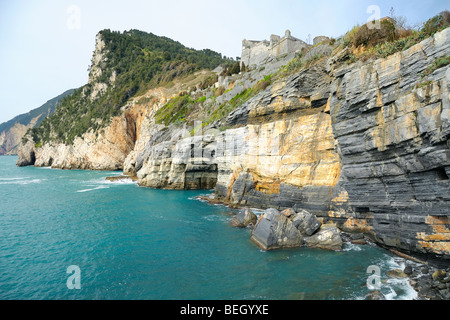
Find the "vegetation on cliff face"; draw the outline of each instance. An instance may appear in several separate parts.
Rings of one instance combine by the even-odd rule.
[[[234,61],[225,58],[219,53],[206,49],[200,51],[188,48],[180,43],[167,38],[136,30],[126,31],[122,33],[108,30],[104,30],[98,33],[105,45],[102,51],[102,59],[99,64],[101,72],[95,80],[77,90],[71,95],[62,100],[61,105],[54,115],[44,120],[41,126],[34,129],[30,132],[37,145],[52,141],[71,144],[75,138],[92,129],[96,130],[107,125],[112,117],[119,114],[121,109],[129,99],[148,90],[153,87],[169,83],[175,78],[184,75],[203,69],[212,69],[222,64],[228,65]],[[99,91],[98,87],[99,83],[104,86]],[[90,69],[90,78],[93,73]],[[96,94],[98,90],[101,94]]]
[[[446,66],[450,64],[450,56],[446,56],[438,58],[437,59],[433,61],[433,63],[429,66],[425,70],[422,75],[425,76],[427,76],[434,72],[434,71],[438,69]]]
[[[204,127],[210,125],[215,122],[224,119],[229,113],[249,100],[257,94],[266,89],[272,82],[272,75],[267,75],[251,87],[244,89],[238,93],[232,98],[221,103],[211,102],[206,108],[202,108],[208,98],[204,95],[193,97],[186,92],[182,92],[177,96],[172,98],[155,113],[155,123],[166,125],[182,125],[186,124],[193,125],[195,120],[201,120]],[[213,99],[224,94],[227,90],[220,85],[218,88],[210,88],[213,96],[209,99]],[[239,72],[238,69],[233,72]]]
[[[403,51],[407,49],[440,31],[450,26],[450,11],[444,11],[425,22],[422,26],[415,29],[413,28],[404,26],[405,22],[404,18],[398,17],[387,18],[380,20],[380,28],[370,28],[367,23],[361,26],[358,25],[351,29],[343,38],[342,46],[351,48],[354,52],[348,56],[350,63],[360,59],[364,61],[373,58],[384,58],[397,52]]]
[[[310,68],[342,50],[345,49],[349,52],[341,62],[352,63],[358,60],[365,61],[371,59],[385,58],[390,55],[408,48],[444,29],[450,25],[450,14],[447,10],[432,18],[416,29],[406,27],[406,18],[393,16],[379,20],[380,28],[370,28],[367,24],[356,26],[339,40],[331,39],[297,53],[293,59],[278,71],[268,76],[252,86],[246,88],[227,100],[220,103],[211,103],[205,108],[201,101],[188,95],[181,95],[173,98],[157,111],[155,118],[156,123],[166,125],[191,123],[193,118],[203,121],[203,126],[208,126],[227,117],[231,112],[261,91],[265,90],[271,83]],[[240,72],[246,72],[245,67],[240,69],[236,62],[234,65],[230,64],[222,71],[221,76],[229,76]],[[220,86],[212,89],[213,99],[221,96],[231,89]],[[427,69],[429,73],[446,64],[447,59],[441,59]],[[206,85],[199,85],[202,90],[216,82],[218,77]],[[204,111],[199,112],[200,108]]]
[[[95,79],[62,101],[61,106],[53,116],[43,121],[42,125],[31,132],[34,141],[38,145],[53,141],[71,144],[75,138],[90,130],[97,130],[108,125],[112,117],[119,114],[121,109],[130,98],[144,94],[148,89],[169,84],[175,79],[202,69],[212,69],[220,65],[224,66],[221,76],[228,76],[241,72],[246,72],[246,68],[241,66],[235,60],[224,58],[220,54],[207,49],[199,51],[187,48],[174,40],[135,30],[131,30],[121,33],[103,29],[99,34],[104,44],[101,61],[95,66],[102,71],[94,76],[93,67],[90,71],[90,78]],[[322,43],[298,54],[271,78],[262,80],[255,87],[247,86],[234,97],[220,100],[218,104],[214,100],[230,90],[221,86],[212,89],[212,102],[205,96],[194,96],[184,93],[171,99],[157,112],[155,119],[157,123],[167,125],[189,122],[194,118],[201,120],[206,126],[224,118],[237,107],[278,79],[308,68],[344,49],[348,50],[341,62],[348,63],[386,57],[394,53],[405,50],[437,32],[450,26],[450,12],[444,11],[426,22],[420,27],[413,29],[405,26],[405,20],[394,16],[380,20],[380,29],[371,29],[368,25],[356,26],[340,39]],[[212,88],[218,80],[218,75],[212,75],[196,86],[201,90]],[[435,66],[430,66],[429,72],[434,67],[438,68],[444,61],[437,61]]]
[[[213,69],[219,65],[229,61],[223,58],[221,54],[208,49],[199,51],[188,48],[178,42],[165,37],[161,37],[148,33],[136,30],[133,30],[122,33],[105,30],[100,33],[106,44],[107,50],[105,65],[100,81],[105,82],[110,78],[113,72],[117,73],[116,86],[121,88],[125,87],[134,92],[144,92],[151,87],[169,82],[178,76],[202,69]]]
[[[179,96],[171,99],[168,103],[158,110],[155,116],[156,123],[169,125],[167,124],[183,122],[190,109],[193,105],[196,102],[192,100],[190,96],[186,94],[183,94]]]
[[[272,75],[268,75],[263,79],[257,82],[253,87],[245,89],[239,93],[230,100],[220,105],[215,109],[210,111],[203,121],[204,121],[204,127],[219,120],[224,119],[228,115],[234,110],[268,87],[272,82]]]

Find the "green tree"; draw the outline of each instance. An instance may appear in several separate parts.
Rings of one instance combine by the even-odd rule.
[[[91,129],[98,129],[108,125],[112,117],[118,115],[129,99],[152,88],[171,81],[177,77],[189,74],[202,69],[213,69],[220,65],[230,64],[231,59],[224,59],[221,54],[208,49],[196,50],[187,47],[176,41],[137,30],[124,31],[123,33],[106,29],[99,33],[105,43],[104,53],[106,58],[101,63],[102,75],[97,78],[98,82],[108,84],[107,90],[95,97],[91,97],[94,84],[87,84],[62,100],[60,105],[53,115],[49,118],[47,123],[32,131],[33,138],[36,143],[56,140],[66,143],[72,143],[74,139]],[[181,118],[189,104],[181,103],[176,105]],[[114,84],[110,83],[113,73],[115,77]]]
[[[229,72],[231,74],[229,75],[237,74],[239,73],[241,68],[240,69],[240,64],[239,62],[235,62],[231,68]]]

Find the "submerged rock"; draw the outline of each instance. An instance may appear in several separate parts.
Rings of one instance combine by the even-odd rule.
[[[366,244],[366,240],[363,234],[361,233],[355,233],[350,235],[350,242],[353,244],[363,245]]]
[[[391,270],[388,270],[386,273],[387,276],[391,278],[397,278],[401,279],[403,278],[407,278],[407,274],[406,274],[400,269],[395,269]]]
[[[367,300],[386,300],[386,298],[383,294],[383,293],[377,290],[378,291],[372,291],[367,294],[366,299]]]
[[[407,276],[408,274],[408,276],[413,274],[413,269],[411,265],[407,265],[407,267],[406,265],[403,271]]]
[[[119,175],[117,176],[106,177],[105,180],[107,181],[111,181],[111,182],[127,180],[137,181],[137,177],[133,176],[125,175]]]

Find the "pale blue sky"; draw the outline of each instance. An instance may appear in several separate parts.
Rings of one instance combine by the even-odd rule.
[[[357,24],[365,23],[371,15],[366,9],[371,5],[379,6],[382,16],[388,16],[390,8],[394,7],[397,15],[405,16],[411,25],[422,22],[448,8],[448,1],[432,0],[389,1],[385,0],[339,0],[333,1],[273,0],[159,0],[129,0],[125,1],[109,0],[42,0],[36,1],[0,0],[0,123],[37,107],[68,89],[82,86],[86,83],[97,31],[107,28],[120,31],[136,29],[171,38],[196,49],[208,48],[233,57],[240,56],[242,38],[256,40],[269,39],[271,34],[283,35],[286,29],[290,29],[293,36],[306,40],[309,34],[313,37],[319,35],[338,37]],[[79,20],[70,20],[75,12],[68,10],[72,5],[79,9]],[[66,22],[79,21],[79,28],[69,28]]]

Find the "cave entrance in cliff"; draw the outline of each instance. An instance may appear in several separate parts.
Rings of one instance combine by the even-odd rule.
[[[210,190],[215,188],[217,183],[218,170],[216,165],[210,165],[207,167],[205,167],[200,170],[185,172],[185,176],[184,183],[185,189],[190,190]]]
[[[209,172],[201,176],[194,179],[194,189],[203,190],[207,190],[214,189],[216,185],[217,181],[217,175],[213,172]]]
[[[34,165],[36,161],[36,156],[34,150],[30,153],[30,165]]]
[[[202,178],[198,178],[197,180],[198,180],[197,184],[199,187],[199,189],[207,189],[207,183],[206,179]]]
[[[130,140],[133,147],[133,149],[137,140],[137,126],[135,118],[129,113],[127,113],[125,114],[126,124],[126,132]]]
[[[437,175],[437,180],[439,181],[443,181],[450,180],[444,167],[440,167],[440,168],[435,169],[435,171]]]

